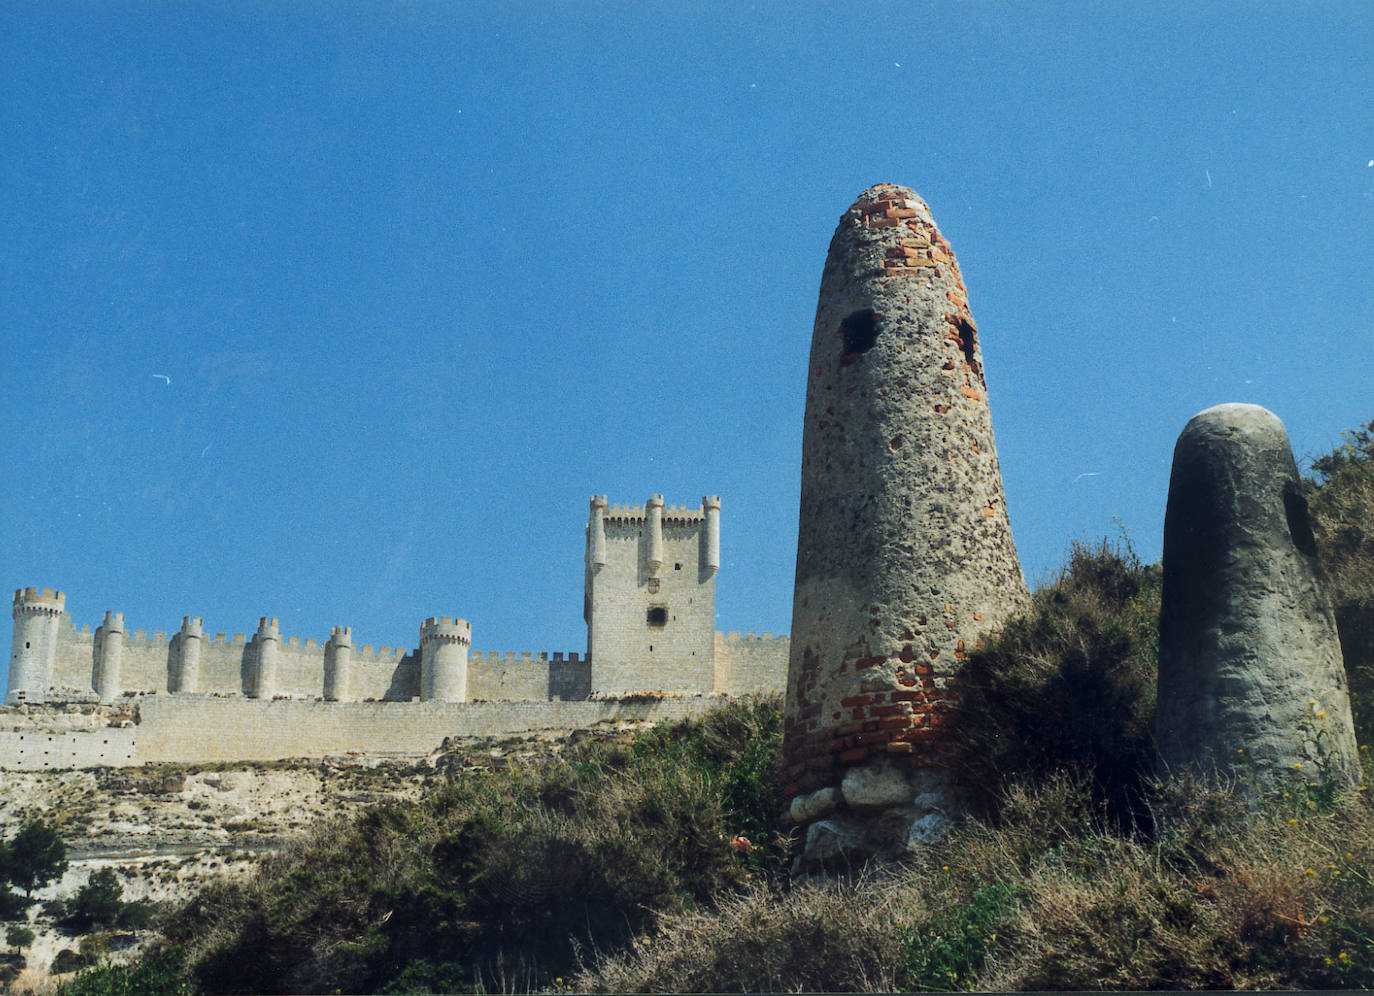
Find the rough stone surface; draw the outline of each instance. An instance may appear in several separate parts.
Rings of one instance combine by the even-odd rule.
[[[804,848],[805,862],[813,866],[863,863],[868,857],[863,826],[851,820],[831,818],[814,822],[808,827]]]
[[[941,812],[936,811],[928,813],[914,821],[909,828],[908,837],[908,845],[920,845],[936,840],[949,830],[953,823]]]
[[[911,784],[892,763],[857,765],[846,770],[841,784],[841,794],[846,805],[857,810],[886,807],[911,802],[914,793]]]
[[[805,825],[831,813],[840,805],[841,800],[838,789],[828,786],[815,792],[793,798],[789,810],[789,814],[794,823]]]
[[[1290,779],[1314,780],[1325,774],[1346,782],[1358,777],[1357,753],[1341,650],[1298,474],[1284,427],[1277,417],[1257,405],[1227,404],[1205,410],[1187,423],[1176,444],[1165,524],[1156,739],[1164,772],[1185,770],[1250,786],[1275,786]]]
[[[788,681],[784,764],[788,792],[793,795],[842,782],[846,769],[883,757],[910,769],[943,770],[941,727],[954,690],[949,683],[969,649],[1027,601],[1027,591],[1013,544],[994,442],[981,350],[957,263],[924,202],[906,188],[881,184],[863,192],[839,221],[823,273],[810,355],[804,431],[799,536]]]

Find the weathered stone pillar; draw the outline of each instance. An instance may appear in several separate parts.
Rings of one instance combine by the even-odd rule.
[[[906,188],[883,184],[864,191],[839,221],[824,268],[811,347],[804,427],[800,522],[785,721],[785,783],[793,819],[808,827],[803,865],[820,863],[833,853],[893,850],[937,834],[958,810],[957,774],[947,770],[942,730],[953,694],[950,679],[985,632],[999,628],[1029,597],[1011,535],[995,447],[981,352],[957,263],[925,204]]]
[[[1156,741],[1164,774],[1186,771],[1239,783],[1237,787],[1277,788],[1292,779],[1310,782],[1328,776],[1347,783],[1358,777],[1358,761],[1344,667],[1334,618],[1290,444],[1280,419],[1260,406],[1228,403],[1202,411],[1187,424],[1176,443],[1165,523]]]

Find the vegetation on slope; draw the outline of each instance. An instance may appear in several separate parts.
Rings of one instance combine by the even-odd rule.
[[[418,805],[382,805],[356,821],[328,828],[268,864],[252,881],[210,888],[169,922],[163,950],[134,969],[106,968],[77,978],[84,991],[161,992],[561,990],[650,991],[1252,988],[1374,987],[1374,804],[1366,787],[1341,796],[1318,787],[1249,813],[1227,792],[1182,781],[1162,786],[1150,782],[1159,575],[1130,552],[1103,545],[1074,547],[1064,570],[1036,593],[1030,609],[968,663],[954,729],[961,764],[974,774],[973,818],[905,863],[829,885],[787,883],[787,842],[775,830],[778,702],[735,703],[702,719],[662,728],[629,743],[589,743],[559,759],[498,772],[466,771]],[[1369,613],[1374,591],[1374,428],[1374,422],[1315,464],[1309,498],[1336,605],[1361,740],[1368,747],[1374,727],[1374,642]]]
[[[781,729],[778,701],[736,702],[699,721],[664,726],[630,742],[590,742],[563,758],[504,770],[469,771],[418,803],[380,805],[353,822],[330,825],[267,864],[252,880],[210,887],[171,920],[165,931],[169,944],[181,950],[194,984],[209,992],[456,991],[549,987],[574,973],[580,952],[618,947],[643,927],[651,911],[680,911],[708,904],[714,896],[764,877],[779,855],[772,831],[777,793],[773,769]]]
[[[1363,745],[1374,743],[1374,420],[1345,434],[1344,443],[1333,452],[1313,460],[1314,479],[1309,483],[1308,498],[1321,559],[1329,580],[1356,717],[1357,740]]]

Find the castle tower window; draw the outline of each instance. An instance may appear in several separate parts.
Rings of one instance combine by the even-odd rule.
[[[647,624],[650,626],[660,627],[665,626],[668,620],[668,609],[664,606],[650,606],[647,611]]]

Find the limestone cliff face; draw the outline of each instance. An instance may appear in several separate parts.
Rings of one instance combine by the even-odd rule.
[[[903,186],[881,185],[865,190],[839,221],[825,264],[811,346],[805,415],[799,536],[787,700],[786,775],[792,795],[841,785],[847,768],[862,766],[912,772],[937,770],[941,762],[940,725],[953,692],[947,684],[969,649],[1026,603],[1028,594],[1012,540],[993,434],[981,349],[957,263],[924,202]],[[910,799],[935,785],[928,779],[896,793]]]

